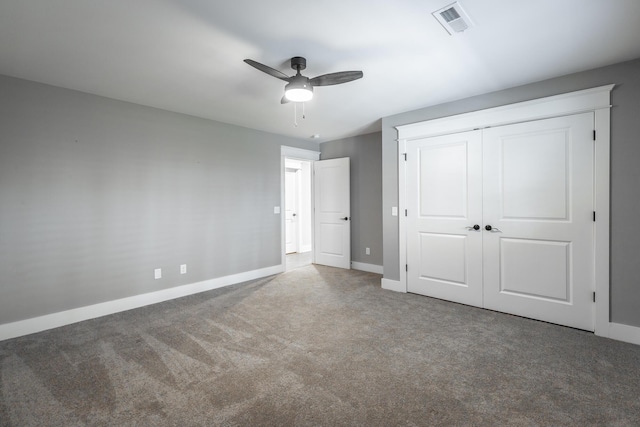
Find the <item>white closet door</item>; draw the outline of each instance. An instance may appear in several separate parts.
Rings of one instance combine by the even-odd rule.
[[[410,292],[482,307],[482,231],[473,229],[474,225],[482,226],[482,151],[481,132],[475,131],[411,141],[407,143],[407,276],[407,288]]]
[[[491,309],[587,330],[594,330],[592,294],[594,289],[593,276],[593,113],[576,115],[492,128],[483,131],[483,163],[484,225],[493,227],[491,231],[483,230],[484,278],[484,307]]]

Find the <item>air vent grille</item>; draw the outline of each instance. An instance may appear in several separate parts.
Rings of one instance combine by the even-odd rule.
[[[432,13],[432,14],[450,35],[463,32],[474,25],[473,23],[462,7],[457,1],[447,6]]]
[[[452,7],[442,12],[440,12],[440,14],[447,23],[451,23],[450,22],[460,18],[460,17],[459,13],[455,10],[456,9]]]

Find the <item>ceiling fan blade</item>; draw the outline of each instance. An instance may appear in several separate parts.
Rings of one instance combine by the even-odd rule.
[[[291,102],[285,97],[287,96],[283,96],[281,99],[281,104],[285,104]]]
[[[342,72],[338,72],[323,75],[310,79],[311,86],[323,86],[340,84],[345,83],[362,78],[363,76],[363,71],[346,71]]]
[[[290,78],[285,74],[277,70],[265,65],[250,59],[245,59],[244,62],[265,73],[277,78],[288,82]]]

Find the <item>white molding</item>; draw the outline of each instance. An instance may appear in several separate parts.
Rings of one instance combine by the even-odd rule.
[[[372,264],[353,261],[351,261],[351,268],[356,270],[374,273],[379,274],[383,274],[383,266],[379,265]]]
[[[294,159],[313,160],[311,161],[319,160],[320,156],[320,152],[316,151],[287,146],[282,145],[281,148],[281,156],[290,158]]]
[[[637,327],[611,322],[608,329],[608,338],[626,342],[638,345],[640,345],[640,327]]]
[[[407,293],[406,286],[405,286],[399,281],[390,279],[382,278],[381,281],[381,285],[382,289],[394,291],[396,292]]]
[[[610,284],[609,280],[610,256],[610,124],[611,92],[615,85],[611,84],[594,88],[462,114],[395,127],[398,132],[398,175],[399,219],[399,256],[400,280],[406,291],[407,277],[402,265],[407,263],[406,246],[406,218],[401,214],[406,207],[406,164],[402,155],[406,150],[406,141],[516,123],[589,112],[594,112],[597,137],[595,148],[595,181],[594,196],[596,213],[594,259],[594,277],[596,294],[594,331],[596,335],[613,338],[612,331],[618,331],[620,327],[613,327],[610,321]]]
[[[285,271],[285,265],[274,265],[274,266],[212,279],[153,292],[120,299],[64,311],[38,317],[0,325],[0,341],[18,337],[59,327],[120,312],[138,308],[186,296],[281,273]]]
[[[493,127],[503,125],[548,118],[610,108],[610,93],[615,85],[611,84],[594,88],[522,102],[426,121],[409,124],[396,127],[399,139],[409,140],[419,138],[455,133],[487,127]]]
[[[398,181],[399,185],[398,198],[398,217],[399,239],[399,261],[400,283],[403,284],[404,288],[403,292],[407,292],[408,288],[407,273],[406,269],[407,261],[406,241],[407,239],[405,209],[407,209],[406,185],[406,166],[407,162],[403,159],[407,150],[406,145],[406,140],[398,141],[398,159],[399,163],[398,168]],[[405,268],[401,268],[403,264],[405,264]]]
[[[596,134],[595,153],[594,200],[596,215],[596,220],[594,224],[594,274],[596,298],[595,311],[595,327],[594,332],[598,335],[604,336],[609,331],[610,315],[610,113],[609,109],[595,110],[595,126]]]

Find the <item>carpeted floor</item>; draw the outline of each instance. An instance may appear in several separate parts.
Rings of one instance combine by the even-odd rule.
[[[381,290],[379,275],[310,265],[276,276],[126,312],[0,343],[0,426],[77,426],[82,425],[137,426],[320,426],[640,426],[640,346],[599,338],[589,333],[433,299]]]

